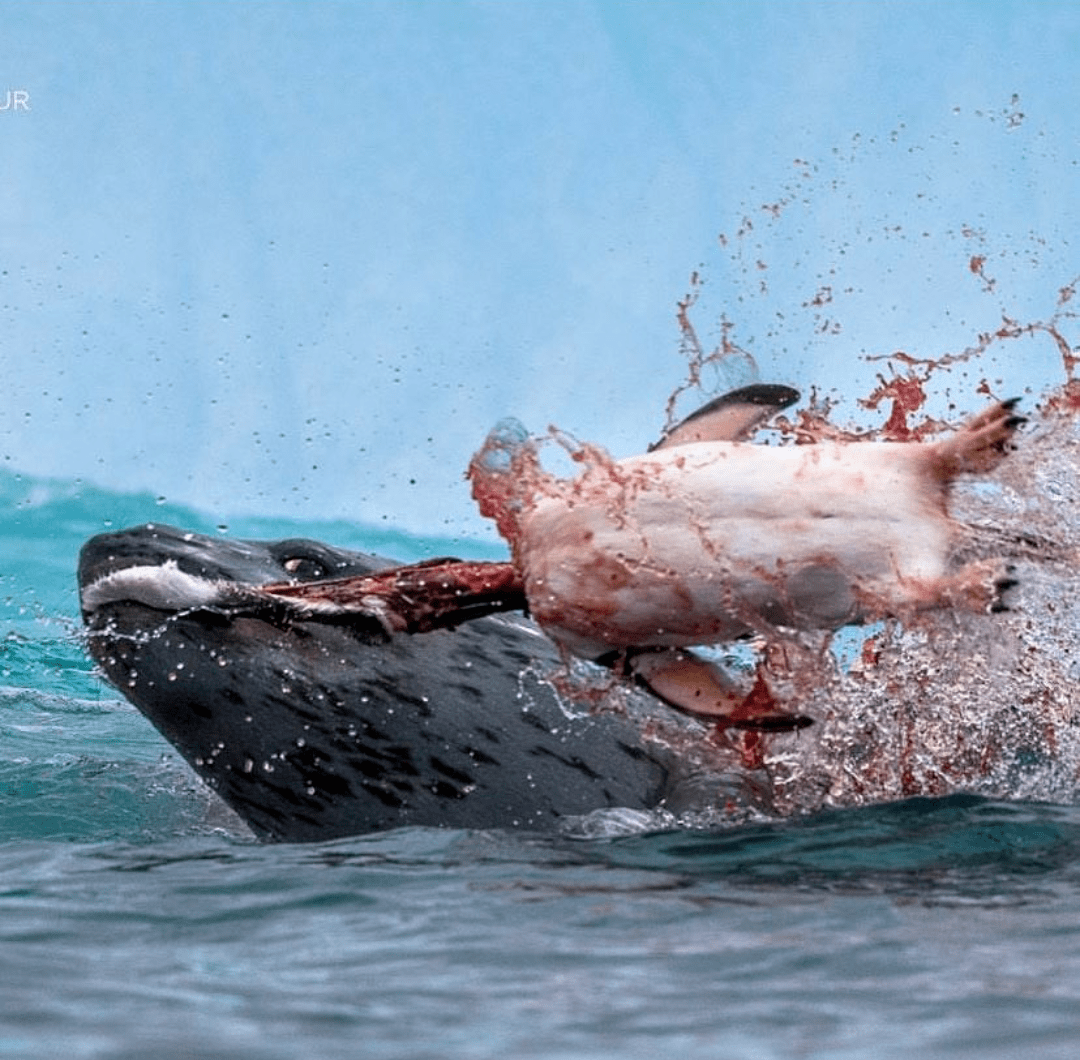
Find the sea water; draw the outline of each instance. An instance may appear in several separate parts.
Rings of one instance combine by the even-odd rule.
[[[565,837],[413,828],[315,845],[263,846],[208,792],[138,712],[99,679],[81,647],[74,576],[78,547],[92,533],[149,520],[241,536],[311,536],[409,559],[455,550],[445,543],[320,523],[233,521],[226,529],[199,513],[78,483],[33,480],[8,473],[0,478],[0,579],[0,1057],[114,1060],[342,1058],[584,1058],[949,1057],[1074,1057],[1080,1045],[1080,814],[1065,784],[972,794],[863,799],[724,828],[665,828],[635,814],[611,815],[604,828]]]

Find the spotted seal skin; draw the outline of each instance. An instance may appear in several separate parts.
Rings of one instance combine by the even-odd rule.
[[[546,683],[521,674],[553,672],[560,663],[550,643],[526,619],[487,617],[433,633],[391,634],[375,619],[298,616],[249,591],[259,585],[362,575],[384,568],[387,561],[307,540],[239,541],[201,536],[157,524],[94,537],[81,550],[79,579],[88,650],[106,676],[156,727],[213,790],[264,840],[315,841],[409,825],[548,830],[565,818],[609,807],[649,810],[664,804],[678,781],[680,765],[667,749],[646,741],[630,718],[613,712],[569,718]]]

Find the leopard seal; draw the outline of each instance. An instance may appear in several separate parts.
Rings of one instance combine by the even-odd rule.
[[[558,830],[566,819],[614,807],[645,811],[672,804],[685,765],[669,749],[644,737],[640,726],[624,713],[567,710],[541,675],[559,666],[552,643],[523,617],[494,615],[423,633],[388,633],[376,616],[303,613],[259,590],[265,584],[315,585],[330,578],[358,578],[397,568],[386,560],[309,540],[239,541],[150,524],[91,538],[81,551],[78,573],[87,649],[106,678],[147,717],[199,775],[263,840],[317,841],[405,826]]]

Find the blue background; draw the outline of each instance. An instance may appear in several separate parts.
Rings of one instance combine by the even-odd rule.
[[[676,306],[693,289],[692,322],[709,349],[724,329],[746,354],[704,378],[707,391],[762,377],[835,399],[837,419],[874,421],[856,402],[896,366],[867,358],[896,351],[933,358],[965,351],[1008,319],[1045,323],[1080,266],[1074,242],[1080,193],[1080,108],[1076,108],[1080,5],[1071,2],[590,2],[186,3],[5,3],[0,6],[0,92],[27,91],[30,108],[0,110],[0,453],[9,471],[144,491],[214,512],[337,517],[443,535],[494,535],[475,512],[460,474],[491,424],[512,413],[538,431],[553,423],[624,454],[642,450],[663,426],[665,400],[688,376]],[[1055,345],[1039,330],[936,377],[937,412],[956,415],[987,400],[979,391],[1041,393],[1064,378]]]

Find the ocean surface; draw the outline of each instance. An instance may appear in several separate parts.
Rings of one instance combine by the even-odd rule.
[[[36,480],[7,473],[0,476],[0,645],[0,1055],[29,1060],[416,1058],[702,1058],[1075,1057],[1080,1049],[1080,810],[1063,780],[931,797],[899,797],[707,830],[661,829],[627,814],[594,838],[410,829],[316,845],[260,846],[201,784],[137,711],[99,679],[82,648],[74,577],[78,546],[96,531],[152,520],[238,536],[306,535],[409,559],[447,551],[449,545],[339,524],[215,519],[140,496],[109,493],[78,482]]]

